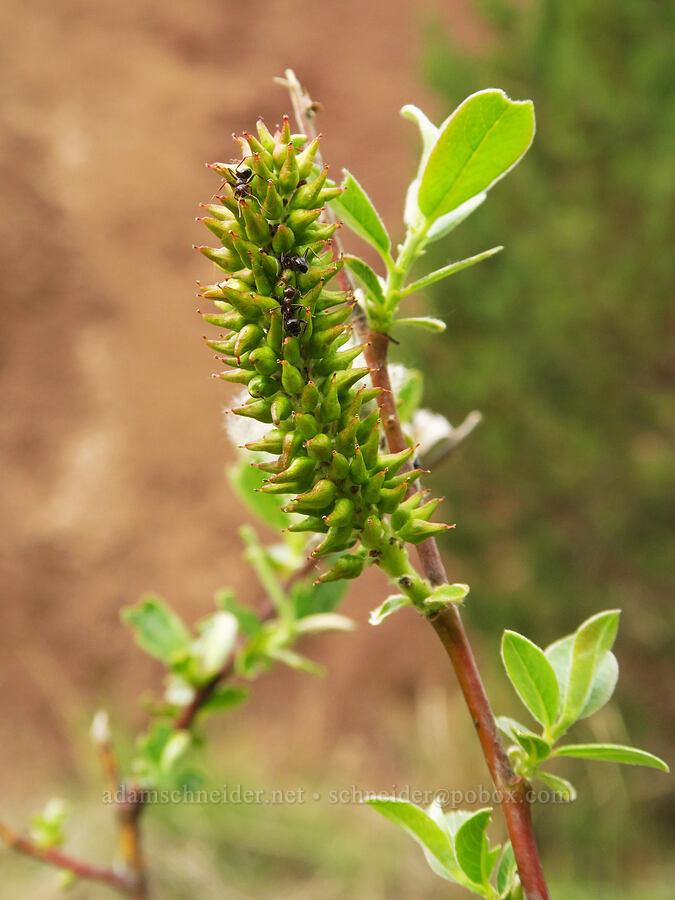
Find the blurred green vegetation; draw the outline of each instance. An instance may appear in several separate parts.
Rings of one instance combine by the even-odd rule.
[[[617,649],[622,669],[617,698],[625,718],[600,725],[619,738],[625,725],[637,744],[668,755],[668,700],[663,689],[673,651],[669,570],[675,473],[667,435],[674,418],[669,331],[673,277],[672,168],[675,110],[672,70],[672,6],[647,0],[624,0],[619,4],[554,0],[526,3],[484,0],[473,7],[485,23],[482,46],[468,53],[436,20],[428,27],[424,74],[443,99],[442,116],[475,90],[501,86],[511,97],[534,99],[538,127],[534,145],[523,162],[451,238],[431,248],[425,269],[504,243],[505,252],[435,287],[427,294],[428,309],[448,321],[447,333],[436,338],[410,333],[405,348],[428,373],[425,404],[445,413],[455,425],[470,409],[480,408],[486,419],[455,459],[433,477],[459,527],[443,542],[456,567],[452,575],[473,585],[466,612],[470,622],[493,635],[510,626],[544,644],[573,629],[584,617],[606,607],[624,609]],[[647,796],[631,800],[632,780],[621,808],[583,793],[574,810],[540,821],[545,850],[573,843],[566,862],[581,880],[589,875],[625,877],[633,860],[645,854],[646,867],[673,815],[667,804],[668,780],[640,781]],[[643,833],[628,844],[627,821]]]

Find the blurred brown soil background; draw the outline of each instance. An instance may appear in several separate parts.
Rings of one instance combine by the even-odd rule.
[[[397,115],[402,104],[413,101],[439,115],[446,114],[417,78],[420,9],[402,0],[310,4],[278,0],[255,5],[201,0],[189,3],[4,0],[2,13],[0,277],[3,303],[0,351],[2,502],[0,658],[2,794],[22,805],[54,781],[75,775],[85,720],[101,702],[110,705],[121,728],[134,730],[146,720],[135,699],[145,688],[158,688],[159,670],[137,650],[119,620],[119,609],[150,589],[166,597],[190,623],[210,609],[215,588],[233,584],[242,599],[252,599],[249,571],[240,565],[236,526],[248,517],[229,491],[222,469],[232,455],[222,429],[222,409],[228,405],[228,388],[208,380],[213,364],[204,348],[193,288],[195,279],[210,280],[209,264],[190,247],[206,238],[193,216],[219,185],[202,163],[235,156],[230,133],[251,127],[259,114],[273,125],[289,107],[284,91],[271,80],[291,65],[325,107],[319,122],[334,175],[345,165],[358,174],[390,224],[398,221],[416,150],[414,130]],[[377,633],[365,625],[365,614],[384,587],[373,575],[347,603],[361,626],[354,636],[323,639],[309,649],[330,667],[325,682],[283,671],[258,683],[247,715],[280,738],[271,754],[304,750],[319,759],[340,732],[360,744],[373,741],[372,710],[411,698],[414,671],[423,668],[422,683],[454,685],[440,650],[413,616],[402,616]],[[479,45],[483,36],[466,0],[428,3],[469,47]],[[290,738],[291,724],[301,723],[302,741]]]

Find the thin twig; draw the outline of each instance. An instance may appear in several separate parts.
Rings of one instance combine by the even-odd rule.
[[[429,619],[450,658],[472,718],[493,781],[498,791],[526,900],[549,900],[549,895],[535,840],[528,797],[529,783],[514,773],[497,730],[496,722],[456,605],[451,604]],[[378,400],[384,430],[390,452],[399,452],[407,447],[390,382],[387,359],[390,341],[388,335],[369,330],[362,311],[354,326],[364,347],[364,353],[374,386],[383,388]],[[418,545],[418,554],[424,575],[432,585],[446,584],[448,579],[436,541],[431,538]],[[285,78],[300,130],[306,134],[313,130],[312,117],[307,121],[308,110],[315,107],[306,91],[302,90],[293,71],[287,69]],[[334,236],[335,247],[340,250],[339,239]]]
[[[134,888],[125,878],[109,868],[93,865],[74,858],[54,848],[41,848],[29,839],[19,836],[4,823],[0,821],[0,838],[8,847],[17,852],[61,869],[72,872],[78,878],[97,882],[108,886],[122,893],[134,897]]]

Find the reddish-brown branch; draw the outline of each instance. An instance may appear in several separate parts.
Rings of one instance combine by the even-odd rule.
[[[531,819],[528,782],[514,773],[497,730],[496,722],[456,605],[450,605],[429,619],[450,658],[474,724],[493,781],[498,791],[526,900],[549,900],[549,895],[538,852]],[[383,427],[390,452],[399,452],[407,447],[389,377],[387,360],[390,340],[387,335],[369,330],[363,311],[355,307],[354,327],[360,343],[364,343],[364,353],[374,386],[382,389],[378,402]],[[298,80],[291,70],[287,70],[285,83],[290,92],[300,131],[313,134],[312,118],[316,108],[308,94],[300,88]],[[432,585],[446,584],[448,579],[436,541],[432,537],[417,547],[422,572]],[[334,237],[335,249],[340,250],[339,238]],[[349,275],[344,273],[343,277],[349,285]]]
[[[16,834],[6,825],[0,821],[0,839],[10,848],[17,852],[58,868],[72,872],[78,878],[97,882],[108,886],[130,896],[134,896],[133,887],[125,878],[117,874],[110,868],[95,866],[74,858],[56,849],[40,848],[31,841]]]

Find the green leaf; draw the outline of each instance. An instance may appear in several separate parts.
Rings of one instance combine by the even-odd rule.
[[[297,583],[291,588],[291,597],[294,606],[296,619],[315,614],[333,612],[341,603],[348,589],[347,581],[341,581],[313,584],[309,581],[305,580]]]
[[[501,654],[509,679],[522,701],[536,719],[547,728],[551,726],[557,717],[560,703],[559,687],[554,670],[541,649],[522,635],[512,631],[505,631],[502,641]]]
[[[373,300],[380,305],[384,305],[385,300],[382,286],[377,275],[371,267],[365,262],[359,258],[351,255],[345,255],[344,260],[345,264],[361,283],[369,299]]]
[[[585,621],[575,632],[571,659],[565,692],[563,698],[562,712],[555,728],[555,736],[559,737],[569,726],[579,718],[589,700],[591,690],[596,673],[604,656],[611,648],[617,634],[620,610],[610,610],[598,614]]]
[[[515,857],[511,843],[507,842],[504,847],[502,855],[496,873],[496,884],[499,894],[503,896],[510,892],[514,884],[517,873],[517,869]]]
[[[400,326],[398,325],[420,327],[438,333],[443,333],[446,329],[446,323],[441,319],[430,317],[409,317],[396,319],[392,324],[394,326]]]
[[[243,526],[238,530],[246,547],[244,556],[253,568],[260,583],[282,619],[288,620],[293,618],[292,604],[277,576],[274,567],[274,561],[260,540],[254,529],[249,526]]]
[[[289,515],[282,511],[281,506],[284,502],[278,496],[259,492],[263,484],[264,473],[254,467],[245,459],[236,465],[228,468],[227,473],[229,482],[238,497],[248,510],[263,521],[274,531],[281,531],[289,526],[292,520]]]
[[[495,255],[505,248],[501,245],[489,249],[471,257],[452,263],[432,272],[403,288],[400,294],[403,297],[407,296],[432,284],[440,280],[474,265],[479,262]]]
[[[490,187],[516,165],[532,143],[535,128],[534,109],[531,101],[512,101],[501,90],[489,89],[471,95],[455,111],[447,122],[436,142],[425,167],[419,191],[419,207],[429,222],[449,212]]]
[[[429,155],[441,131],[438,127],[433,124],[422,110],[412,104],[406,104],[400,111],[401,116],[414,122],[418,126],[422,140],[423,147],[422,154],[422,158]]]
[[[404,595],[390,595],[378,607],[371,611],[369,618],[369,624],[376,626],[382,623],[386,618],[402,608],[411,606],[412,604],[409,598]]]
[[[200,708],[200,714],[209,714],[233,708],[241,704],[247,700],[250,694],[250,688],[230,685],[222,685],[215,690]]]
[[[601,660],[596,670],[588,697],[578,719],[586,718],[604,706],[609,700],[614,692],[618,678],[619,668],[616,658],[612,652],[608,651]],[[562,695],[564,695],[569,677],[574,643],[574,635],[569,635],[550,645],[544,652],[551,663],[556,673]]]
[[[420,370],[396,364],[394,371],[397,375],[395,386],[395,399],[400,418],[403,423],[410,422],[421,403],[424,391],[424,376]]]
[[[424,605],[427,610],[439,610],[452,603],[458,603],[462,602],[469,592],[471,588],[466,584],[457,583],[453,584],[443,584],[436,587],[433,591],[431,595],[424,600]]]
[[[168,664],[172,663],[187,652],[192,639],[190,634],[180,618],[158,596],[146,595],[136,604],[123,609],[121,613],[122,621],[132,627],[137,644],[150,655]]]
[[[536,778],[552,790],[567,802],[573,802],[577,796],[577,792],[572,783],[558,776],[548,772],[540,771],[536,771]]]
[[[528,732],[516,731],[514,734],[515,739],[520,746],[524,750],[532,764],[536,765],[550,756],[551,748],[549,744],[542,738]]]
[[[614,762],[623,764],[638,765],[655,768],[667,772],[669,771],[669,767],[663,760],[648,752],[627,746],[612,744],[589,743],[585,744],[566,745],[558,748],[553,752],[556,757],[569,757]]]
[[[487,194],[482,192],[459,206],[458,208],[435,220],[429,229],[426,236],[425,243],[431,243],[437,241],[451,232],[457,227],[481,205],[487,199]]]
[[[215,603],[224,611],[230,613],[235,616],[240,631],[247,636],[252,636],[259,633],[261,628],[260,619],[256,611],[249,607],[237,603],[235,599],[235,595],[233,591],[227,589],[216,592]]]
[[[489,864],[489,848],[486,830],[491,818],[492,811],[489,807],[475,813],[462,824],[456,833],[455,842],[455,852],[459,865],[470,880],[478,884],[486,884],[492,868]]]
[[[279,647],[268,650],[269,657],[290,667],[296,670],[321,677],[325,675],[325,668],[321,665],[296,652],[285,647]]]
[[[533,732],[517,721],[509,717],[499,715],[496,719],[496,723],[499,729],[507,738],[517,744],[518,742],[517,734],[525,735],[529,735],[533,737],[538,737]]]
[[[463,883],[464,879],[458,868],[453,849],[447,834],[425,811],[406,801],[381,797],[376,797],[365,801],[385,818],[397,825],[415,840],[433,859],[436,865],[431,865],[437,875]]]
[[[356,179],[345,169],[342,185],[344,191],[340,196],[330,201],[329,205],[337,216],[354,232],[377,250],[388,263],[392,260],[389,253],[391,241],[384,225],[371,200]]]

